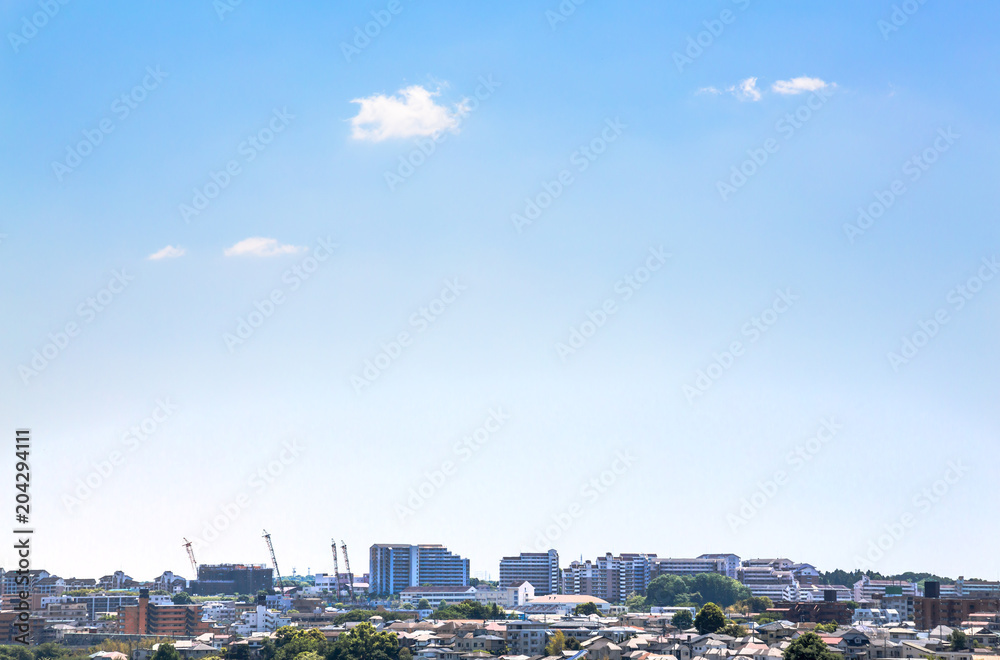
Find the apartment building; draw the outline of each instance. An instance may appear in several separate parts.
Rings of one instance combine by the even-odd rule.
[[[113,594],[98,593],[81,596],[73,596],[45,597],[41,598],[40,607],[44,608],[51,604],[59,603],[68,604],[84,604],[87,609],[87,620],[91,623],[98,621],[102,615],[113,615],[124,607],[136,605],[138,601],[137,593]],[[162,595],[150,596],[150,602],[157,604],[171,604],[170,597]]]
[[[137,605],[124,606],[119,612],[118,620],[120,632],[126,634],[154,635],[171,637],[194,636],[211,631],[211,624],[202,620],[201,605],[164,605],[150,602],[148,589],[140,589]]]
[[[553,548],[544,553],[522,553],[518,556],[503,557],[500,562],[499,569],[499,586],[503,588],[523,582],[529,582],[537,595],[546,595],[558,592],[560,587],[560,569],[558,552]]]
[[[597,597],[610,602],[621,602],[633,593],[642,593],[652,578],[653,562],[656,558],[656,554],[632,553],[624,553],[616,557],[609,553],[593,562],[587,560],[583,562],[575,561],[562,570],[562,593],[568,595],[588,595]]]
[[[724,570],[723,574],[733,579],[736,579],[738,569],[741,564],[741,558],[737,555],[730,553],[717,553],[701,554],[697,559],[724,560]]]
[[[652,578],[662,575],[691,576],[703,573],[717,573],[725,575],[727,571],[727,561],[722,558],[657,558],[652,560]]]
[[[88,611],[86,605],[82,603],[49,603],[43,608],[41,617],[45,619],[47,624],[64,623],[68,623],[74,625],[87,622],[88,618]]]
[[[878,600],[887,595],[895,595],[916,596],[920,595],[918,586],[915,582],[892,580],[874,580],[865,575],[853,585],[853,598],[857,603]]]
[[[501,607],[510,609],[524,604],[536,597],[533,585],[525,580],[507,587],[494,588],[481,586],[476,588],[474,600],[486,604],[495,604]]]
[[[751,560],[739,568],[737,575],[737,579],[748,588],[753,596],[767,596],[773,601],[799,601],[798,584],[791,569],[792,564],[786,560]],[[785,568],[775,568],[782,565]]]
[[[262,595],[257,598],[255,609],[243,611],[238,622],[233,625],[231,630],[242,637],[248,637],[256,633],[271,633],[283,626],[289,625],[292,620],[288,617],[282,616],[280,612],[268,609],[266,605],[266,597]]]
[[[949,585],[945,584],[940,584],[940,596],[943,598],[995,598],[1000,597],[1000,582],[972,579],[967,581],[963,576],[959,576],[956,580],[954,584]]]
[[[506,641],[511,654],[515,655],[534,656],[544,655],[544,649],[547,642],[546,630],[547,624],[539,621],[523,620],[514,620],[506,622]]]
[[[409,545],[401,544],[373,544],[370,549],[369,592],[375,594],[398,594],[408,587],[423,585],[468,587],[470,573],[469,560],[451,552],[444,546],[437,544]]]
[[[0,578],[0,596],[13,594],[17,595],[19,591],[24,590],[24,584],[18,584],[18,570],[2,571],[2,578]],[[48,578],[52,575],[48,571],[42,570],[30,570],[28,573],[28,584],[32,586],[40,580]]]
[[[460,603],[469,600],[474,600],[478,588],[471,586],[411,586],[403,589],[399,594],[401,602],[415,605],[422,599],[426,599],[430,604],[432,608],[437,608],[441,601],[449,605]]]
[[[274,584],[273,575],[273,569],[263,564],[202,564],[198,566],[198,579],[190,583],[190,593],[200,595],[235,594],[256,594],[259,590],[271,590]]]
[[[791,570],[796,581],[800,587],[818,586],[820,583],[820,575],[815,566],[807,563],[797,563],[792,565]]]
[[[1000,598],[949,598],[915,597],[914,602],[914,620],[917,628],[923,630],[929,630],[941,625],[956,628],[962,627],[963,623],[970,620],[972,613],[995,613],[1000,612]]]
[[[855,600],[853,589],[843,585],[811,585],[806,587],[800,586],[798,590],[798,600],[802,602],[812,602],[829,601],[828,592],[835,592],[835,601],[840,602],[847,602]]]

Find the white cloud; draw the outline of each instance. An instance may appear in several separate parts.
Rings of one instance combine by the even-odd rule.
[[[700,94],[709,94],[716,95],[722,93],[720,90],[712,86],[702,87],[695,93]]]
[[[238,242],[224,251],[225,256],[245,256],[268,257],[286,254],[294,254],[302,251],[306,248],[290,245],[281,245],[275,238],[251,237]]]
[[[794,78],[790,80],[780,80],[774,83],[771,88],[776,93],[787,95],[793,95],[811,91],[816,91],[830,86],[830,84],[818,78],[812,78],[803,76]]]
[[[168,245],[160,250],[151,254],[146,258],[149,260],[156,260],[177,258],[183,256],[186,252],[185,248],[175,247],[171,245]]]
[[[447,130],[455,130],[460,122],[460,118],[467,110],[465,102],[457,104],[453,109],[435,103],[433,97],[440,95],[440,91],[431,92],[418,84],[400,90],[397,95],[377,94],[351,101],[360,105],[359,113],[351,119],[353,139],[379,141],[391,138],[404,138],[418,136],[436,136]]]
[[[761,98],[761,93],[756,87],[757,77],[750,77],[740,82],[738,86],[733,86],[727,89],[741,101],[759,101]]]

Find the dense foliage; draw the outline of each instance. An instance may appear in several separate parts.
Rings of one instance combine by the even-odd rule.
[[[951,584],[955,581],[949,578],[938,576],[930,573],[918,572],[905,572],[900,574],[886,575],[870,570],[866,571],[857,570],[847,571],[837,569],[829,572],[820,572],[820,583],[826,585],[838,585],[851,586],[865,576],[873,580],[891,580],[915,582],[921,585],[927,580],[936,580],[943,584]]]
[[[703,573],[692,576],[661,575],[651,581],[646,589],[645,606],[684,606],[689,605],[700,606],[709,602],[715,603],[724,608],[751,597],[749,589],[734,579],[715,573]]]
[[[468,600],[454,605],[447,605],[443,602],[431,616],[437,619],[477,619],[484,620],[507,619],[506,611],[495,603],[487,604]]]
[[[261,659],[266,660],[400,660],[400,649],[396,635],[390,632],[378,631],[370,623],[362,622],[337,637],[335,641],[327,640],[324,634],[316,629],[305,629],[286,626],[279,629],[273,642],[267,642],[261,650]]]
[[[783,660],[838,660],[842,657],[841,654],[831,651],[827,645],[816,633],[808,632],[793,640],[783,653]]]
[[[720,631],[726,626],[727,620],[721,607],[713,602],[708,602],[698,612],[694,620],[694,625],[698,632],[703,635]]]

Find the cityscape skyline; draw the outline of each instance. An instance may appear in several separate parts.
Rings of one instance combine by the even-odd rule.
[[[90,4],[51,0],[9,0],[3,11],[0,258],[0,296],[7,321],[0,328],[0,427],[30,430],[31,565],[80,574],[119,569],[149,576],[186,567],[185,538],[203,562],[271,562],[261,530],[268,529],[282,565],[330,571],[329,537],[346,540],[357,562],[373,542],[435,541],[469,559],[471,571],[495,570],[502,555],[555,548],[566,558],[641,551],[687,558],[711,549],[813,562],[817,567],[1000,578],[999,533],[982,515],[998,497],[1000,252],[995,159],[1000,146],[1000,90],[994,83],[1000,5],[979,0],[963,4],[858,0],[780,5],[741,0],[686,3],[519,0],[443,7],[405,0],[280,5],[236,0]],[[0,567],[20,561],[13,543],[0,545]]]
[[[605,558],[629,556],[648,557],[652,560],[670,561],[685,560],[704,560],[711,558],[734,557],[741,562],[760,561],[765,558],[791,560],[787,554],[775,554],[763,556],[732,553],[702,553],[686,555],[668,555],[655,552],[639,552],[632,549],[609,551],[588,555],[582,554],[567,556],[552,548],[559,563],[560,573],[572,564],[595,563]],[[979,575],[960,569],[957,573],[940,572],[926,566],[913,566],[900,570],[877,570],[871,567],[865,568],[838,566],[828,567],[818,566],[809,562],[803,562],[795,565],[813,566],[821,574],[840,570],[849,573],[870,571],[887,576],[909,574],[930,574],[949,580],[979,580],[1000,582],[1000,576]],[[441,543],[409,544],[390,543],[386,544],[375,544],[362,550],[369,550],[377,546],[420,547],[438,548],[451,553],[469,565],[467,577],[496,582],[500,579],[503,559],[517,559],[520,553],[502,555],[488,568],[476,569],[472,560],[457,550]],[[143,574],[120,567],[115,569],[138,581],[150,581],[165,572],[190,580],[195,579],[186,554],[182,563]],[[281,573],[282,577],[309,577],[322,574],[333,575],[334,561],[329,557],[329,546],[325,563],[305,564],[305,570],[300,570],[302,565],[281,561],[290,568]],[[262,566],[271,571],[274,567],[268,556],[250,561],[206,561],[197,560],[199,565],[233,565]],[[76,571],[48,570],[52,574],[78,578],[112,574],[106,568],[98,571]],[[353,574],[356,580],[370,572],[367,553],[363,552],[356,555],[364,561],[354,563],[356,569]],[[348,575],[342,554],[339,560],[339,575],[344,576]],[[735,577],[735,569],[731,566],[728,571],[720,568],[717,572]],[[543,555],[547,553],[528,550],[521,553],[528,555]],[[46,569],[50,567],[39,565],[32,568]],[[437,580],[428,584],[440,584]]]

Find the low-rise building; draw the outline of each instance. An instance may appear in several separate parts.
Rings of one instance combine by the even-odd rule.
[[[537,621],[525,620],[519,621],[513,620],[506,623],[506,641],[510,653],[517,655],[534,656],[543,655],[547,640],[546,632],[547,624]]]
[[[280,611],[268,609],[266,603],[266,597],[262,595],[258,597],[254,610],[243,611],[239,620],[231,626],[231,631],[245,638],[258,633],[270,633],[285,625],[289,625],[292,619],[282,615]]]
[[[414,605],[422,599],[426,599],[435,609],[442,602],[450,605],[475,600],[476,587],[470,586],[411,586],[400,590],[400,598],[401,602]]]

